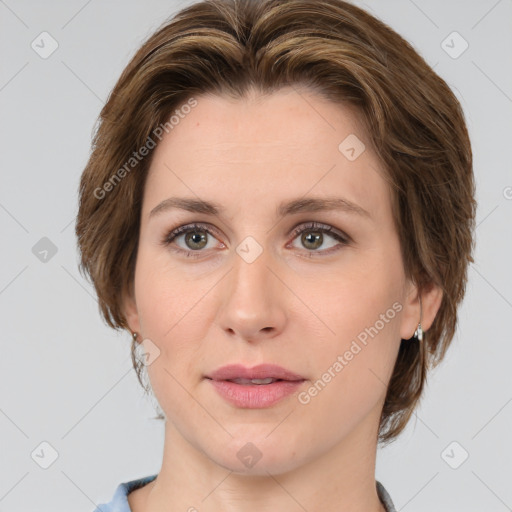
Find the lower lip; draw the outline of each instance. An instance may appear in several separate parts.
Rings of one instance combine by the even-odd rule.
[[[209,379],[216,390],[221,396],[229,402],[238,407],[252,409],[269,407],[283,399],[298,390],[304,381],[277,381],[271,384],[259,385],[242,385],[229,381],[217,381]]]

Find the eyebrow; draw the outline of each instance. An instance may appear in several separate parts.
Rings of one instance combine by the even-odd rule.
[[[341,211],[370,219],[372,218],[369,212],[360,206],[344,198],[338,197],[312,197],[308,198],[299,198],[287,202],[283,202],[276,208],[276,216],[284,216],[303,213],[322,211]],[[149,215],[150,218],[160,213],[173,209],[181,209],[189,212],[217,216],[225,212],[225,209],[220,204],[199,199],[180,197],[171,197],[164,200],[152,209]]]

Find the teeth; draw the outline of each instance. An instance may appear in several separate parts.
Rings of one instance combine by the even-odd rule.
[[[264,384],[269,384],[274,382],[279,379],[270,378],[260,379],[251,379],[238,378],[236,379],[230,380],[235,383],[244,385],[255,384],[261,385]]]

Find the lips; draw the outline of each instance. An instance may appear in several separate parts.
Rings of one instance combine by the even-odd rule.
[[[224,366],[214,371],[205,377],[215,381],[232,381],[238,384],[270,384],[276,381],[285,381],[296,382],[306,380],[303,376],[297,374],[278,365],[272,364],[263,364],[250,368],[244,366],[240,364],[233,364]],[[256,380],[256,382],[251,381]]]
[[[213,388],[225,401],[238,408],[249,409],[261,409],[271,407],[300,390],[304,386],[305,378],[291,371],[274,364],[263,364],[250,368],[239,364],[223,366],[205,377]]]

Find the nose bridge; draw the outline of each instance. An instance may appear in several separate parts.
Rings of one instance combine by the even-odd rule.
[[[243,242],[237,249],[237,254],[234,258],[233,278],[233,293],[237,295],[239,300],[247,299],[251,300],[262,299],[268,294],[271,279],[273,277],[269,269],[272,264],[271,260],[270,251],[262,251],[260,255],[255,256],[251,254],[255,249],[249,246],[247,253],[241,252],[248,247]]]

